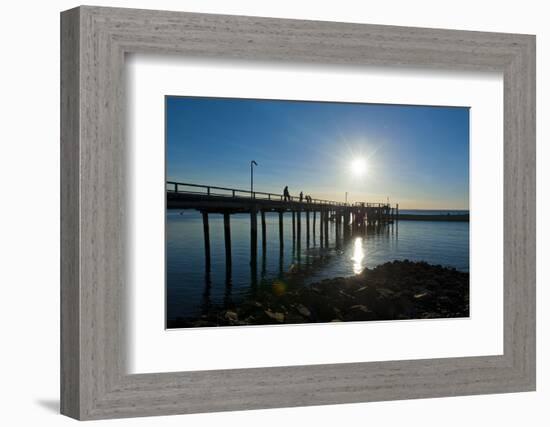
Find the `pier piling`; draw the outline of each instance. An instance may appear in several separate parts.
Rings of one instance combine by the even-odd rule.
[[[314,244],[315,244],[316,226],[316,212],[317,211],[313,210],[313,220],[312,229]]]
[[[279,211],[279,234],[280,250],[281,254],[283,252],[284,244],[284,236],[283,229],[284,231],[283,224],[283,211]]]
[[[205,260],[205,267],[207,271],[210,271],[211,264],[210,247],[209,226],[209,222],[208,213],[202,210],[203,228],[204,238]]]
[[[306,210],[306,244],[309,249],[310,243],[310,214],[309,210]]]
[[[319,230],[320,242],[320,246],[323,247],[324,243],[324,232],[323,219],[324,217],[323,212],[321,209],[319,212]]]
[[[293,209],[292,214],[292,235],[293,245],[296,239],[296,213]]]
[[[261,210],[261,217],[262,237],[262,252],[265,256],[266,250],[266,230],[265,211],[263,210]]]
[[[301,210],[298,210],[296,216],[297,214],[297,243],[298,251],[301,247],[301,212],[302,214]]]
[[[250,225],[251,229],[251,265],[256,267],[257,263],[257,211],[255,206],[253,206],[250,213],[251,217]]]
[[[230,215],[227,211],[223,214],[224,218],[224,233],[225,247],[226,267],[226,271],[230,272],[232,267],[231,241],[230,220]]]
[[[324,228],[325,228],[324,232],[325,242],[325,247],[328,247],[329,245],[329,211],[327,210],[325,210],[324,217]]]

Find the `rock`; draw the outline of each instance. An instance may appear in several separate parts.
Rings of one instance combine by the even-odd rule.
[[[348,321],[360,321],[371,320],[375,317],[374,313],[370,310],[364,305],[355,305],[350,307],[348,311],[345,314],[344,319]]]
[[[238,315],[236,312],[232,311],[226,311],[224,317],[225,320],[231,321],[235,322],[238,321]]]
[[[356,310],[361,311],[366,313],[371,311],[364,305],[355,305],[350,307],[350,310]]]
[[[354,297],[343,290],[339,290],[339,294],[345,297],[350,299],[354,299]]]
[[[425,286],[429,288],[437,288],[439,285],[440,284],[436,281],[432,279],[429,279],[425,281]]]
[[[265,310],[264,313],[270,318],[276,321],[281,323],[284,322],[285,318],[284,314],[279,312],[274,312],[270,310]]]
[[[310,321],[309,319],[305,318],[297,313],[291,312],[289,312],[285,317],[285,323],[288,324],[296,324],[309,323]]]
[[[311,312],[308,308],[301,304],[298,304],[295,308],[301,315],[307,318],[310,318],[311,316]]]
[[[423,291],[425,292],[418,293],[414,295],[414,297],[415,299],[419,299],[424,298],[430,294],[428,291]]]
[[[376,290],[380,296],[384,298],[390,298],[394,295],[394,291],[384,288],[380,288]]]

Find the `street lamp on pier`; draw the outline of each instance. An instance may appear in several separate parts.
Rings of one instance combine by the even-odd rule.
[[[255,160],[251,160],[250,165],[250,187],[251,198],[253,198],[253,174],[254,166],[256,166],[258,165],[256,161]]]

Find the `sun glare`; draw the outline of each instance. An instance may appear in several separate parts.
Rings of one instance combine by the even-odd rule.
[[[365,159],[361,158],[355,158],[351,163],[351,169],[352,173],[356,176],[360,176],[364,175],[367,171],[367,167]]]
[[[353,248],[353,252],[351,260],[353,261],[353,270],[354,274],[360,274],[363,270],[363,260],[365,256],[362,243],[362,237],[357,237],[354,242]]]

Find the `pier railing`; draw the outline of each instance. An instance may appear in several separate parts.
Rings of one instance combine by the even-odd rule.
[[[170,181],[166,181],[166,191],[171,192],[185,194],[193,194],[218,197],[226,197],[236,199],[241,198],[262,200],[287,201],[298,203],[311,203],[319,205],[336,206],[351,206],[345,203],[321,199],[313,198],[309,201],[304,197],[300,200],[300,196],[289,196],[286,200],[283,194],[253,191],[241,189],[222,187]],[[371,204],[374,206],[379,204]]]
[[[353,205],[353,206],[358,207],[377,207],[375,208],[384,207],[388,207],[391,205],[388,203],[382,203],[362,202],[355,202]]]

